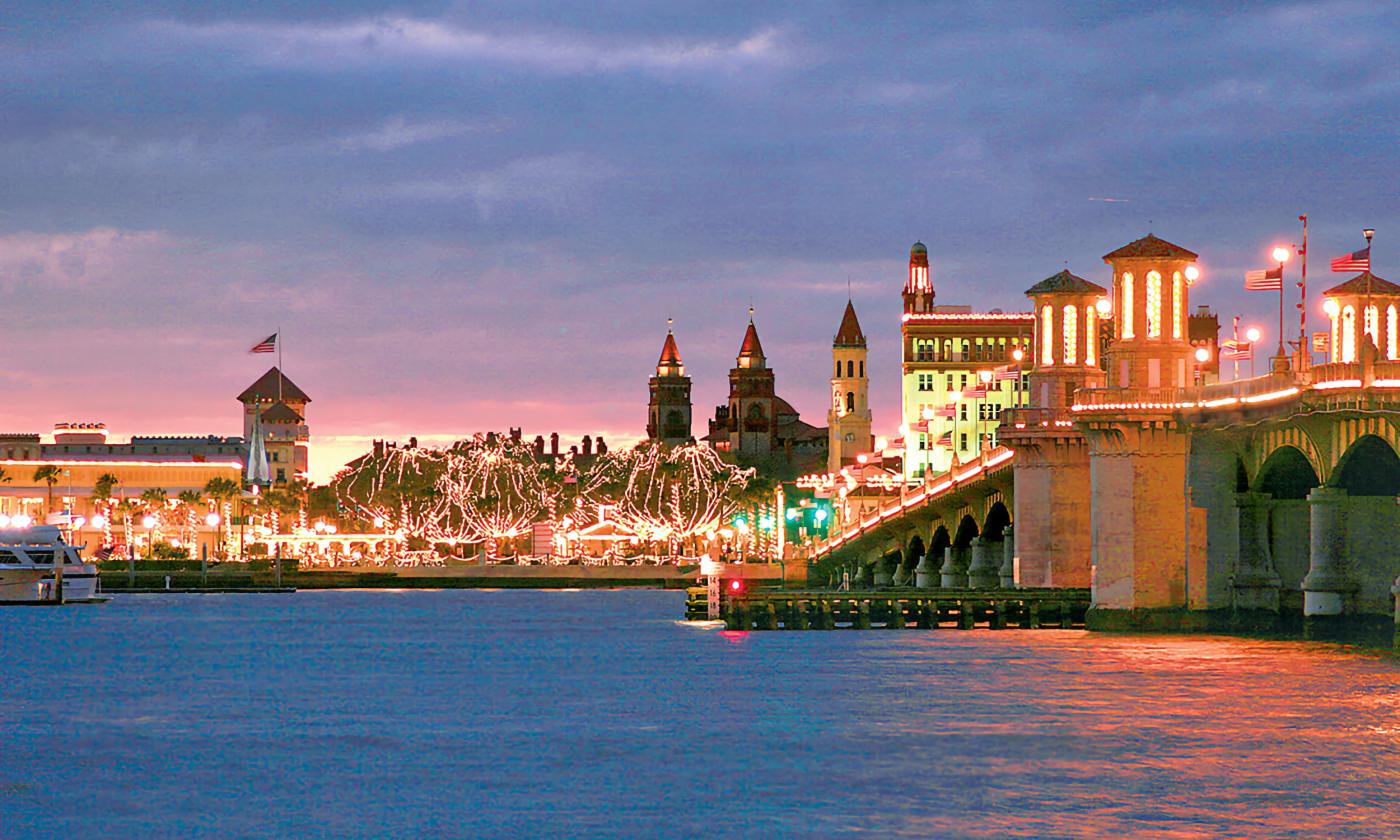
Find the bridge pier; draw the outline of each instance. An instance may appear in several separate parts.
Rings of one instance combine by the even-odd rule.
[[[945,559],[940,571],[940,585],[944,588],[968,588],[968,560],[967,555],[968,549],[952,546],[945,548]]]
[[[1345,610],[1346,596],[1356,588],[1346,568],[1345,513],[1348,494],[1344,489],[1332,487],[1316,487],[1308,496],[1310,519],[1310,563],[1309,572],[1302,582],[1305,616],[1330,616],[1342,614]]]
[[[968,570],[968,586],[972,588],[984,589],[995,588],[999,582],[999,565],[993,558],[995,544],[990,542],[979,536],[972,538],[969,549],[971,560]]]
[[[879,588],[888,587],[892,585],[893,580],[891,572],[891,561],[888,555],[882,555],[873,563],[873,585]]]
[[[931,557],[931,551],[926,551],[915,568],[915,586],[922,588],[933,588],[939,586],[939,571]]]
[[[1013,527],[1008,525],[1003,531],[1001,566],[999,572],[999,583],[1001,588],[1006,589],[1016,588],[1015,571],[1015,553]]]
[[[1238,520],[1239,552],[1232,583],[1234,594],[1233,604],[1237,609],[1279,611],[1279,598],[1280,580],[1273,563],[1270,548],[1269,517],[1271,494],[1257,492],[1236,493]]]

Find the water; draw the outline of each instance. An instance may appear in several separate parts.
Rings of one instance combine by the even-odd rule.
[[[666,592],[374,591],[247,596],[124,596],[102,607],[0,610],[0,836],[692,836],[713,835],[1050,836],[1400,836],[1400,664],[1326,645],[1221,638],[1123,637],[1060,631],[895,631],[730,634],[675,624],[683,596]]]

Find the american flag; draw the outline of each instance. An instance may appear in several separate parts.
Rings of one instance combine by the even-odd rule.
[[[954,404],[950,404],[934,410],[934,416],[940,418],[954,418],[956,409]]]
[[[1263,291],[1280,291],[1282,287],[1282,267],[1274,267],[1276,268],[1248,271],[1245,276],[1244,283],[1244,290]]]
[[[278,334],[274,333],[263,340],[254,345],[248,352],[256,354],[259,353],[275,353]]]
[[[935,445],[944,447],[951,446],[952,442],[951,431],[938,438]]]
[[[967,399],[985,399],[987,396],[987,390],[983,387],[975,387],[973,388],[968,388],[963,391],[963,397]]]
[[[1367,247],[1349,254],[1335,258],[1330,262],[1331,272],[1370,271],[1370,246]]]
[[[1220,360],[1226,361],[1252,360],[1252,343],[1248,341],[1240,341],[1232,339],[1222,341],[1220,348]]]
[[[1008,381],[1019,380],[1021,376],[1021,371],[1016,365],[1009,365],[1005,367],[998,369],[995,375],[996,381]]]

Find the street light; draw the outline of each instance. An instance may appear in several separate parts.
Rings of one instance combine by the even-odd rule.
[[[1284,246],[1275,246],[1271,253],[1274,260],[1278,263],[1279,279],[1280,284],[1279,291],[1279,336],[1276,356],[1281,359],[1286,356],[1286,352],[1283,338],[1284,332],[1283,326],[1284,312],[1284,293],[1283,276],[1285,263],[1289,260],[1292,254],[1292,249]]]
[[[1185,271],[1185,275],[1188,285],[1192,285],[1200,278],[1200,271],[1198,267],[1194,265],[1188,265]]]
[[[1250,357],[1250,373],[1252,379],[1255,375],[1255,353],[1256,345],[1261,336],[1261,331],[1256,327],[1249,327],[1246,332],[1246,337],[1251,344]]]
[[[1095,308],[1099,315],[1103,317],[1108,317],[1112,310],[1112,303],[1106,298],[1100,298],[1095,304]]]

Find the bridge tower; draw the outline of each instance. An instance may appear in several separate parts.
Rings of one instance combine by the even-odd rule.
[[[1204,591],[1204,511],[1192,507],[1187,478],[1191,430],[1180,421],[1176,404],[1182,389],[1191,385],[1193,348],[1187,331],[1188,289],[1196,274],[1195,253],[1150,234],[1103,256],[1112,271],[1114,330],[1105,361],[1108,388],[1080,390],[1074,401],[1093,405],[1095,412],[1076,423],[1088,444],[1091,485],[1090,527],[1094,607],[1098,612],[1186,607]]]
[[[1106,381],[1101,362],[1101,322],[1110,313],[1109,290],[1064,270],[1025,291],[1034,306],[1035,336],[1029,375],[1031,408],[1011,411],[999,432],[1000,440],[1015,450],[1014,538],[1018,585],[1036,587],[1089,587],[1091,582],[1090,471],[1086,437],[1072,424],[1070,408],[1078,387],[1101,389]]]

